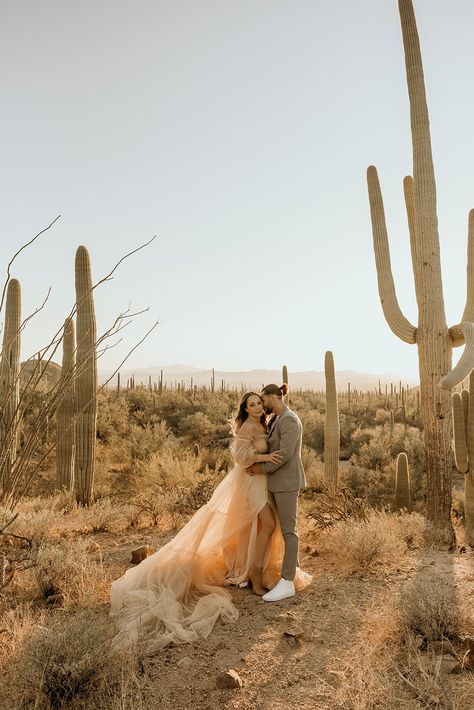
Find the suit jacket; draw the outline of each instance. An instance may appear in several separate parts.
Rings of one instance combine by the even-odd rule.
[[[267,462],[260,464],[262,469],[267,475],[268,487],[271,492],[296,491],[306,486],[306,480],[301,457],[302,441],[302,424],[297,415],[285,405],[285,409],[276,421],[268,439],[269,451],[281,450],[282,460],[279,464]]]

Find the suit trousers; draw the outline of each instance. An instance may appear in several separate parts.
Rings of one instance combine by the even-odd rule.
[[[294,579],[296,572],[296,567],[299,566],[298,551],[297,517],[298,507],[298,500],[299,490],[294,491],[272,492],[280,522],[280,525],[285,545],[285,550],[281,573],[282,578],[291,581]]]

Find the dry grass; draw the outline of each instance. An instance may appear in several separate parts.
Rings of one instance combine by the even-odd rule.
[[[416,578],[405,589],[401,599],[399,612],[401,620],[408,632],[421,637],[426,642],[445,639],[457,639],[460,628],[458,601],[453,580],[439,575]]]
[[[16,703],[15,707],[34,708],[38,710],[50,710],[54,708],[105,708],[138,709],[142,708],[138,660],[131,655],[119,656],[111,651],[111,640],[116,630],[110,619],[90,610],[88,610],[48,627],[30,622],[28,635],[23,634],[22,643],[17,645],[11,679]]]
[[[73,542],[61,540],[58,544],[47,544],[42,546],[37,550],[34,560],[34,566],[30,573],[41,596],[46,599],[52,596],[59,597],[55,601],[65,608],[75,608],[90,607],[105,602],[108,597],[109,586],[111,581],[110,576],[104,567],[100,558],[93,557],[90,550],[90,542],[82,538]]]
[[[381,511],[369,510],[366,522],[351,519],[338,522],[331,528],[325,531],[321,539],[321,547],[322,551],[338,561],[340,570],[347,572],[372,569],[378,566],[389,566],[398,561],[404,556],[410,547],[423,545],[425,522],[422,516],[415,513],[398,515]]]

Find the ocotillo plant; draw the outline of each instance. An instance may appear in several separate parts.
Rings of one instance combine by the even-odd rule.
[[[92,503],[95,465],[97,401],[96,323],[93,298],[90,262],[88,251],[84,246],[80,246],[76,251],[75,270],[76,302],[77,314],[77,361],[78,365],[76,383],[76,442],[75,465],[75,487],[77,501],[83,504]]]
[[[20,353],[21,307],[21,288],[18,279],[11,279],[8,285],[6,298],[4,332],[0,368],[0,490],[9,491],[13,463],[16,455],[18,423],[19,393]]]
[[[288,369],[286,365],[282,365],[282,382],[288,384],[289,384],[288,377]],[[284,403],[288,406],[289,406],[289,394],[287,393],[283,398]]]
[[[56,449],[56,461],[57,483],[58,488],[70,491],[74,489],[75,428],[74,418],[75,412],[75,380],[74,376],[75,356],[74,322],[71,318],[67,318],[64,324],[63,341],[63,352],[61,374],[61,387],[63,394],[57,408],[57,433],[58,441]]]
[[[330,495],[334,497],[336,488],[338,484],[338,470],[340,439],[340,431],[333,354],[328,350],[325,354],[326,403],[326,410],[324,428],[324,481]]]
[[[406,453],[402,452],[397,456],[396,466],[395,489],[395,507],[397,510],[404,509],[411,511],[411,495],[410,476],[408,463],[408,459]]]
[[[465,389],[460,393],[454,392],[452,396],[455,464],[458,470],[465,475],[465,499],[464,503],[465,513],[466,535],[469,546],[474,546],[474,370],[469,376],[469,392]]]
[[[382,196],[376,168],[370,165],[367,174],[378,285],[382,308],[388,324],[394,333],[405,342],[417,345],[418,351],[421,397],[421,412],[424,428],[425,461],[427,478],[427,516],[453,544],[454,536],[450,515],[451,509],[452,456],[449,444],[451,435],[450,400],[449,393],[440,389],[437,384],[451,371],[452,347],[464,341],[464,326],[458,325],[448,329],[444,308],[436,204],[436,188],[421,53],[412,0],[398,0],[405,53],[406,72],[410,104],[413,157],[413,177],[405,177],[404,186],[416,296],[418,305],[418,322],[415,328],[403,314],[398,303],[391,268],[389,247]],[[462,321],[474,321],[474,290],[471,278],[468,282],[467,300]],[[474,246],[474,217],[472,211],[469,223],[468,274],[472,273]]]

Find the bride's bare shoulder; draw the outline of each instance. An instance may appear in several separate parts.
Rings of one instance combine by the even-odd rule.
[[[250,421],[246,420],[242,425],[237,433],[237,437],[248,439],[252,441],[258,438],[261,438],[264,434],[261,426],[257,426]]]
[[[254,436],[254,434],[252,426],[250,422],[246,421],[241,425],[241,426],[236,434],[237,438],[242,438],[251,440]]]

